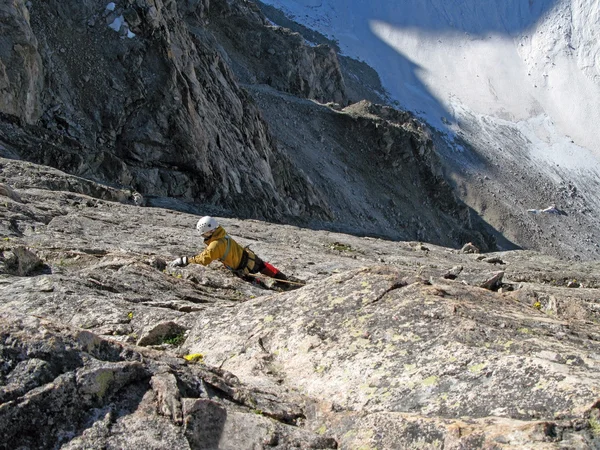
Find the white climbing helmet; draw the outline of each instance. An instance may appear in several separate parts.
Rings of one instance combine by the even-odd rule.
[[[202,235],[213,232],[219,225],[219,224],[215,218],[209,216],[205,216],[200,219],[197,224],[196,228],[198,232]]]

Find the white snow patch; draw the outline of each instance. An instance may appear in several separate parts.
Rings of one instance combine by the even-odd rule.
[[[591,168],[598,167],[597,163],[598,159],[597,154],[593,151],[578,145],[571,139],[560,132],[552,121],[550,117],[544,114],[515,124],[517,128],[531,143],[530,148],[531,154],[537,160],[543,160],[551,165],[555,165],[568,170],[577,170],[586,171]]]
[[[108,25],[110,28],[117,32],[121,32],[121,30],[124,26],[124,31],[126,31],[126,35],[120,37],[122,38],[126,37],[130,39],[134,38],[137,35],[131,31],[128,24],[125,20],[122,14],[114,19],[112,23]]]
[[[116,6],[114,2],[109,2],[111,3],[108,3],[105,9],[108,11],[114,11]]]
[[[114,19],[114,20],[111,24],[107,25],[112,29],[118,32],[120,31],[122,25],[125,21],[123,16],[122,15]]]
[[[267,22],[272,28],[277,29],[281,28],[280,26],[271,20],[267,18],[266,19]]]
[[[542,210],[538,209],[529,209],[526,211],[535,214],[545,213],[550,214],[556,214],[561,215],[561,210],[557,209],[555,205],[552,205]]]

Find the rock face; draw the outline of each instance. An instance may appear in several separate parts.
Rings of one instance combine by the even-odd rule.
[[[2,133],[5,155],[11,153],[33,161],[46,163],[75,174],[133,188],[145,195],[157,197],[176,197],[199,203],[210,203],[248,216],[278,218],[301,214],[327,217],[326,205],[277,150],[257,109],[236,83],[230,70],[209,39],[202,39],[188,29],[176,2],[152,2],[139,1],[110,10],[103,1],[29,3],[30,12],[20,0],[3,12],[24,37],[16,44],[17,31],[4,38],[15,42],[7,55],[0,54],[4,67],[9,67],[7,89],[14,94],[2,98],[12,100],[1,111],[17,116],[18,120],[4,119]],[[187,4],[182,13],[202,16],[207,4]],[[45,78],[43,94],[38,91]],[[38,126],[25,127],[27,122]]]
[[[2,9],[8,27],[0,57],[5,69],[6,104],[0,103],[0,155],[52,166],[76,176],[97,181],[141,195],[147,205],[176,207],[185,210],[209,206],[219,213],[399,239],[423,239],[438,244],[459,247],[469,240],[488,250],[496,246],[484,224],[452,194],[425,128],[407,114],[399,113],[392,119],[377,115],[386,108],[358,103],[342,114],[332,114],[347,106],[349,97],[342,72],[350,67],[367,72],[345,60],[343,69],[333,48],[325,44],[312,46],[299,34],[271,24],[253,3],[242,1],[137,1],[124,4],[93,1],[26,3],[20,0]],[[279,119],[283,112],[299,117],[303,126]],[[350,98],[368,90],[357,85],[353,74]],[[259,97],[270,86],[268,104]],[[28,60],[21,54],[27,48]]]
[[[43,73],[42,62],[38,49],[38,43],[35,35],[31,27],[29,12],[23,0],[13,2],[4,2],[0,7],[0,19],[2,26],[0,33],[0,111],[6,112],[22,118],[25,122],[32,123],[38,119],[41,113],[41,96],[43,84]]]
[[[408,114],[365,101],[348,104],[364,87],[354,83],[348,92],[343,74],[349,63],[340,64],[330,47],[308,45],[299,35],[271,25],[251,2],[139,0],[106,4],[95,0],[27,2],[16,0],[0,7],[0,312],[0,448],[58,448],[281,448],[598,448],[600,444],[600,330],[598,313],[599,263],[570,263],[532,252],[479,253],[496,249],[490,229],[457,198],[426,128]],[[240,280],[218,264],[172,269],[165,262],[204,248],[193,228],[199,214],[213,214],[238,241],[288,274],[307,281],[307,286],[287,292]],[[393,237],[396,242],[362,235]]]
[[[279,26],[270,26],[254,3],[246,2],[227,2],[223,0],[212,1],[207,18],[209,22],[208,27],[219,39],[219,43],[227,49],[227,53],[233,62],[233,67],[240,80],[255,84],[267,84],[278,90],[304,98],[314,99],[322,103],[335,102],[345,106],[348,100],[344,81],[336,53],[329,45],[308,46],[300,34]]]
[[[302,167],[318,190],[326,193],[326,198],[335,219],[331,225],[314,219],[310,226],[357,234],[363,234],[405,240],[420,240],[459,248],[466,242],[473,241],[485,251],[494,250],[496,246],[489,230],[472,211],[459,201],[447,180],[431,139],[423,125],[407,113],[363,101],[348,106],[340,111],[290,96],[283,96],[270,88],[247,86],[263,112],[264,116],[272,125],[271,130],[297,167]]]
[[[335,440],[293,426],[303,415],[302,410],[295,406],[293,394],[288,397],[290,403],[285,403],[286,392],[255,391],[242,385],[232,374],[197,363],[190,363],[147,349],[126,347],[100,338],[87,331],[63,326],[46,320],[12,314],[0,314],[0,331],[3,361],[0,418],[4,448],[62,448],[71,449],[116,447],[126,449],[145,448],[219,448],[228,449],[269,446],[276,448],[335,448]]]
[[[0,183],[14,187],[0,197],[3,241],[0,262],[0,440],[3,448],[282,448],[571,448],[598,448],[600,333],[597,310],[600,264],[563,262],[534,252],[471,253],[419,242],[394,242],[251,220],[219,219],[236,239],[288,274],[308,281],[307,286],[288,292],[273,291],[239,280],[218,264],[171,269],[163,262],[203,248],[193,228],[198,216],[165,209],[140,206],[102,185],[77,192],[94,183],[31,163],[1,159]],[[24,272],[10,269],[32,260],[38,261]]]

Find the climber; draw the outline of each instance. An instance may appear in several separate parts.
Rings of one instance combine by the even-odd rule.
[[[198,221],[196,228],[207,246],[200,254],[192,257],[182,256],[169,263],[170,267],[185,266],[189,264],[201,264],[205,266],[217,259],[236,275],[246,281],[255,282],[256,278],[251,276],[259,272],[274,279],[286,281],[288,277],[268,262],[263,261],[251,250],[243,247],[227,234],[224,228],[220,226],[216,219],[207,215]],[[289,287],[279,283],[278,287],[285,288]]]

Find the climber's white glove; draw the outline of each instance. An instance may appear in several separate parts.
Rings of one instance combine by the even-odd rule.
[[[188,263],[188,257],[186,256],[182,256],[184,257],[180,257],[172,261],[168,264],[171,267],[181,267],[186,266],[190,263]]]

